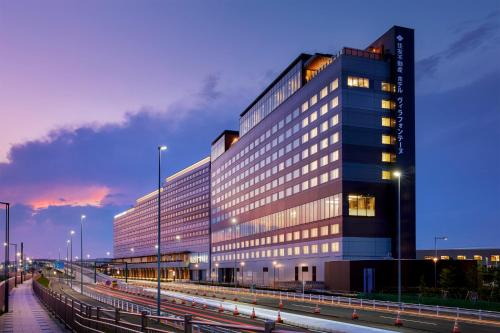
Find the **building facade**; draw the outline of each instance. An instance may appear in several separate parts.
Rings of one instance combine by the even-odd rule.
[[[205,280],[209,271],[209,250],[210,158],[208,157],[168,177],[161,191],[161,274],[163,279],[180,279]],[[114,221],[114,263],[127,263],[128,272],[117,270],[122,275],[128,274],[129,277],[154,279],[157,275],[156,263],[157,259],[157,202],[158,191],[154,191],[138,199],[134,207],[115,216]]]
[[[415,259],[415,184],[413,30],[399,27],[394,27],[364,50],[344,48],[337,55],[315,54],[301,54],[281,74],[241,115],[239,134],[225,131],[212,143],[211,192],[211,227],[212,273],[217,280],[269,285],[279,282],[324,281],[326,262],[340,260],[383,259],[397,257],[397,181],[393,175],[396,170],[401,171],[401,212],[402,258]]]
[[[425,249],[417,250],[417,259],[424,260],[475,260],[482,263],[482,265],[489,267],[498,267],[500,264],[500,248],[456,248],[452,249],[448,248],[441,249],[435,248],[437,249]]]

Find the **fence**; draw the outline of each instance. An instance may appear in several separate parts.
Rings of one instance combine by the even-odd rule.
[[[0,312],[5,312],[5,292],[6,282],[5,280],[1,282],[0,283]],[[15,285],[14,277],[9,277],[8,282],[9,294]],[[29,280],[31,278],[31,274],[23,274],[23,281]],[[17,284],[21,284],[21,276],[17,274],[16,278],[17,280]]]
[[[154,333],[168,333],[181,331],[187,333],[199,332],[208,333],[220,333],[248,331],[247,332],[279,333],[292,332],[290,331],[276,330],[274,321],[265,321],[264,326],[230,325],[221,323],[193,320],[192,315],[176,316],[167,315],[161,316],[151,315],[148,308],[141,306],[134,306],[124,301],[110,298],[108,300],[102,299],[105,304],[111,302],[112,308],[97,307],[77,300],[44,287],[35,281],[32,285],[35,294],[52,314],[68,327],[79,333],[102,333],[106,332],[121,333],[147,332]]]

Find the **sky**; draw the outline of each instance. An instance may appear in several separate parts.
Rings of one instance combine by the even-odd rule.
[[[223,129],[237,129],[239,113],[301,52],[335,53],[344,46],[364,48],[393,25],[415,28],[416,79],[417,248],[433,248],[435,234],[449,236],[445,247],[500,247],[500,239],[495,229],[499,226],[500,166],[500,1],[455,2],[451,1],[142,1],[53,1],[0,1],[0,201],[11,201],[11,242],[25,242],[26,253],[40,257],[64,257],[69,230],[80,228],[80,214],[88,216],[84,226],[84,251],[94,257],[105,257],[107,251],[112,251],[112,223],[114,215],[131,206],[136,198],[154,189],[156,180],[156,148],[160,143],[168,145],[162,172],[166,176],[209,155],[209,144]]]

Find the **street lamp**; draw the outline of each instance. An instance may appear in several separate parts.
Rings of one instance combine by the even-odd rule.
[[[439,259],[437,253],[437,241],[439,240],[443,240],[445,241],[449,239],[445,236],[435,236],[434,239],[435,255],[433,259],[434,263],[434,283],[434,287],[437,288],[437,263]]]
[[[69,254],[69,250],[70,240],[68,240],[70,239],[66,240],[66,249],[67,251],[66,256],[66,260],[65,258],[66,262],[65,266],[66,278],[67,282],[69,282],[68,279],[69,268],[67,267],[68,259],[70,258]]]
[[[397,178],[398,182],[397,193],[398,198],[397,211],[397,228],[398,240],[397,244],[398,260],[398,302],[400,307],[401,305],[401,205],[400,186],[402,173],[400,171],[396,171],[392,174]]]
[[[0,204],[4,205],[6,206],[5,210],[6,214],[6,224],[5,243],[4,241],[5,247],[5,252],[4,275],[7,280],[8,278],[8,270],[9,250],[9,246],[7,246],[9,243],[9,239],[10,231],[9,233],[10,213],[10,203],[6,202],[0,202]],[[9,288],[5,286],[4,291],[5,291],[4,298],[4,311],[7,312],[9,311]]]
[[[110,252],[108,250],[106,253],[107,258],[108,257],[110,256]]]
[[[216,269],[216,281],[219,282],[218,279],[218,271],[219,263],[217,262],[215,263]]]
[[[167,146],[163,145],[158,147],[158,195],[157,202],[158,200],[157,211],[157,246],[158,244],[157,253],[157,316],[161,316],[160,302],[161,304],[161,289],[160,291],[161,283],[161,274],[160,270],[161,266],[160,264],[161,256],[161,155],[162,151],[167,151]]]
[[[81,241],[80,245],[81,249],[80,260],[80,279],[81,294],[83,294],[83,221],[86,217],[85,215],[81,215],[80,223],[81,231],[80,236],[81,234]]]
[[[73,236],[75,233],[74,229],[73,231],[72,229],[70,232],[70,283],[71,289],[73,286],[73,256],[72,252],[73,246]]]
[[[245,262],[241,262],[240,264],[241,268],[241,273],[242,285],[244,285],[244,278],[243,269],[245,265]]]
[[[276,286],[276,269],[277,265],[278,265],[276,261],[273,261],[273,288],[277,287]]]
[[[235,288],[237,283],[236,280],[236,242],[237,244],[236,237],[236,228],[237,222],[238,222],[236,218],[232,218],[231,220],[232,228],[234,227],[233,236],[233,241],[234,239],[233,246],[234,265],[233,270],[233,280],[234,286]]]

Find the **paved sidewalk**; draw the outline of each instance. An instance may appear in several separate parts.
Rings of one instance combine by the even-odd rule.
[[[54,319],[49,315],[46,309],[39,301],[33,293],[31,285],[32,279],[11,290],[9,302],[10,312],[0,316],[0,332],[5,333],[32,333],[36,332],[53,333],[68,332]]]

